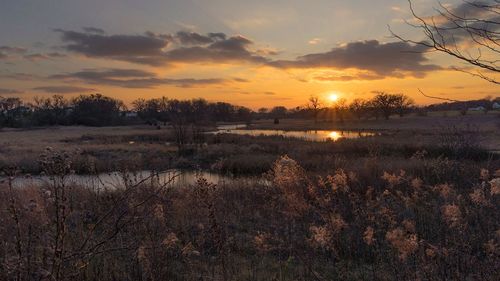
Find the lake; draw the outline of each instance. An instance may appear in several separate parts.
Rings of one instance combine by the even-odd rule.
[[[223,125],[217,126],[217,131],[209,132],[213,134],[221,134],[225,133],[230,134],[257,136],[279,136],[302,139],[310,141],[337,141],[341,139],[351,139],[376,136],[378,134],[374,132],[361,131],[321,130],[309,130],[305,131],[293,130],[291,131],[267,129],[245,129],[248,127],[243,124],[238,124],[236,125]]]

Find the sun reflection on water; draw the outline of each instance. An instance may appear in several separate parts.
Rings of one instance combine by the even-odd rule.
[[[340,133],[336,131],[331,131],[333,132],[328,133],[328,137],[326,138],[332,139],[330,140],[336,141],[340,139],[341,138],[343,138],[343,135]]]

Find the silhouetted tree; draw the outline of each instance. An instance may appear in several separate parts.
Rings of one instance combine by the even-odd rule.
[[[370,101],[371,104],[376,111],[382,114],[387,121],[391,115],[398,112],[402,112],[404,107],[403,100],[408,100],[408,98],[404,98],[404,95],[398,94],[390,94],[383,92],[377,92],[376,96]]]
[[[122,102],[118,100],[98,94],[94,94],[90,95],[82,95],[72,100],[73,105],[73,109],[71,114],[75,123],[80,125],[95,126],[104,126],[117,124],[120,118],[120,110],[125,107]]]
[[[359,120],[361,119],[368,113],[370,104],[369,103],[368,101],[358,98],[356,99],[354,99],[348,107],[350,112]]]
[[[347,101],[344,99],[340,99],[336,101],[333,107],[337,119],[340,123],[344,123],[345,119],[345,116],[348,109],[347,105]]]
[[[67,125],[71,122],[68,117],[69,117],[70,105],[69,101],[60,95],[54,95],[54,96],[45,98],[41,97],[35,97],[33,102],[31,106],[33,110],[32,123],[37,126],[46,125]]]
[[[398,94],[395,102],[396,110],[400,117],[402,117],[407,113],[409,112],[412,107],[415,103],[414,103],[413,99],[409,98],[409,97],[402,94]]]
[[[319,97],[313,95],[309,97],[308,104],[308,108],[313,112],[315,124],[316,122],[317,124],[319,112],[321,111],[321,102],[319,98]]]
[[[282,106],[276,106],[271,109],[270,114],[273,118],[284,118],[286,115],[288,111],[286,107]]]

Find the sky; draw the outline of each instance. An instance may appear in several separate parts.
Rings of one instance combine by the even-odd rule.
[[[210,101],[224,101],[253,108],[281,105],[292,107],[304,105],[312,94],[324,99],[333,93],[349,101],[356,98],[370,98],[377,91],[409,94],[419,105],[437,102],[419,94],[419,88],[428,94],[461,100],[500,96],[499,86],[451,68],[464,66],[460,62],[447,56],[428,52],[421,47],[402,42],[391,36],[390,28],[399,35],[417,40],[423,39],[421,32],[410,27],[405,21],[412,21],[407,0],[275,0],[271,1],[209,0],[0,0],[0,96],[17,96],[28,99],[38,96],[61,94],[69,97],[81,94],[99,93],[121,99],[129,104],[137,98],[154,98],[163,96],[181,99],[204,98]],[[435,0],[414,0],[415,9],[418,14],[432,17],[438,4]],[[441,2],[450,8],[459,8],[462,0]]]

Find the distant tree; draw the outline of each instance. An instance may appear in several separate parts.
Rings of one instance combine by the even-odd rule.
[[[98,94],[93,94],[91,95],[82,95],[73,99],[72,102],[73,106],[72,117],[76,124],[90,126],[105,126],[117,124],[120,118],[120,110],[124,108],[124,106],[122,102],[118,100]]]
[[[231,121],[233,115],[234,116],[235,111],[234,106],[228,103],[222,102],[218,102],[216,103],[211,105],[211,110],[213,115],[213,119],[217,121]]]
[[[396,110],[400,117],[403,117],[411,108],[415,103],[414,103],[413,99],[412,99],[405,95],[401,94],[397,94],[396,96],[395,94],[395,106]]]
[[[209,103],[204,99],[195,99],[191,101],[192,112],[192,116],[190,120],[192,124],[191,128],[192,132],[193,142],[200,144],[204,142],[205,138],[203,127],[204,126],[211,122],[211,118],[209,112]]]
[[[70,105],[69,101],[65,99],[62,95],[54,95],[54,96],[45,98],[41,97],[35,97],[31,106],[33,110],[32,123],[37,126],[48,125],[66,125],[70,124],[69,115]]]
[[[252,111],[249,109],[245,107],[240,107],[237,109],[236,116],[237,120],[242,121],[243,121],[247,124],[250,124],[252,119]]]
[[[341,124],[344,123],[345,119],[345,116],[348,109],[347,103],[346,99],[340,99],[336,101],[333,107],[334,111],[335,111],[335,115],[337,119]]]
[[[357,98],[352,101],[348,107],[350,112],[359,120],[363,118],[367,113],[370,105],[369,102],[363,99]]]
[[[175,135],[177,147],[181,153],[189,140],[189,136],[188,134],[190,122],[192,121],[192,111],[191,102],[189,101],[169,100],[167,104],[167,113]]]
[[[269,109],[267,108],[262,107],[264,108],[259,108],[258,111],[259,114],[267,114],[269,111]]]
[[[401,95],[397,94],[391,94],[383,92],[377,92],[376,95],[370,102],[374,109],[376,111],[381,114],[387,121],[390,116],[398,111],[399,105],[401,102]]]
[[[286,107],[282,106],[276,106],[271,109],[270,114],[273,118],[284,118],[286,115],[288,111]]]
[[[321,106],[322,104],[319,98],[319,97],[313,95],[309,97],[308,104],[308,108],[313,112],[315,124],[316,122],[317,124],[319,112],[321,111]]]
[[[26,113],[24,104],[20,98],[14,97],[10,97],[6,98],[0,96],[0,127],[18,127],[22,125],[23,117]]]

